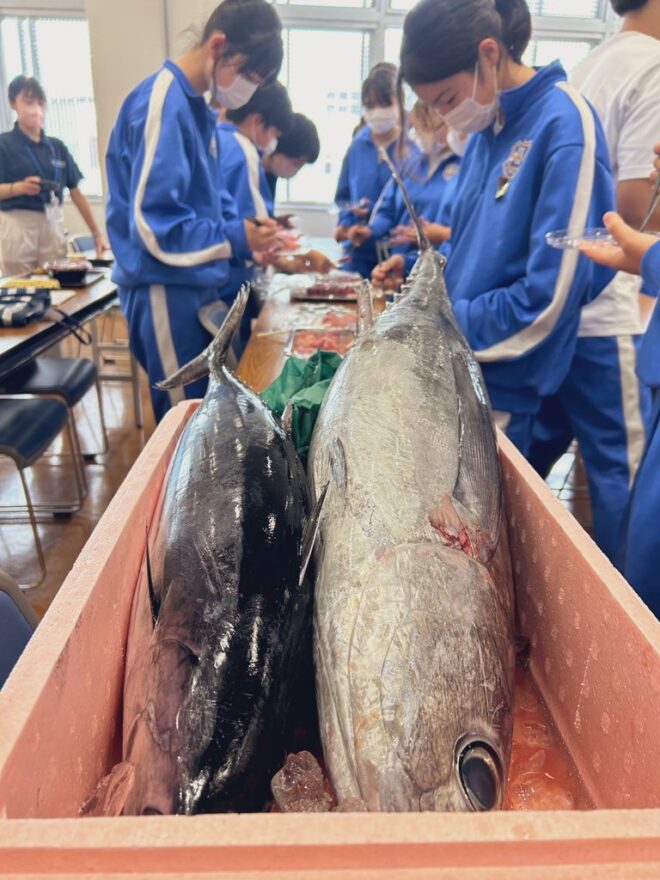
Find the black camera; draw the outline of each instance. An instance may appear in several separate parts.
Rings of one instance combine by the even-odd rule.
[[[40,185],[41,189],[50,192],[56,193],[60,189],[59,182],[42,178],[40,180]]]

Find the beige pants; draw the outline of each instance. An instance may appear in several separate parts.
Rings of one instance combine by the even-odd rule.
[[[50,260],[58,259],[66,255],[67,249],[64,229],[60,222],[51,222],[44,213],[33,211],[14,210],[0,212],[0,275],[9,276],[17,275],[32,271]]]

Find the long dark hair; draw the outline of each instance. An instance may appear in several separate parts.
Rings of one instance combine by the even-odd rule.
[[[225,34],[228,41],[221,58],[227,59],[239,53],[246,56],[246,60],[242,66],[240,73],[253,73],[268,81],[275,79],[280,70],[283,60],[282,26],[275,7],[264,0],[224,0],[209,17],[203,32],[201,43],[206,43],[215,32],[219,31]]]
[[[472,71],[478,60],[478,46],[486,38],[496,39],[515,62],[520,63],[531,37],[531,15],[526,0],[422,0],[410,12],[405,19],[401,53],[400,77],[412,86],[438,81],[463,71]]]
[[[368,101],[373,101],[384,107],[390,106],[396,98],[397,78],[397,66],[388,62],[380,62],[373,67],[364,81],[362,86],[361,97],[363,105]]]

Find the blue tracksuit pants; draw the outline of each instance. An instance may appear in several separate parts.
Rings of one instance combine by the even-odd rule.
[[[203,398],[209,381],[203,379],[183,388],[178,388],[168,392],[155,389],[153,385],[172,374],[199,355],[213,339],[199,322],[198,313],[203,306],[218,299],[218,289],[203,289],[174,286],[153,285],[135,288],[120,288],[119,295],[121,306],[129,327],[129,339],[131,351],[148,375],[155,418],[158,423],[170,408],[185,399]]]
[[[625,577],[648,607],[660,619],[660,387],[653,391],[653,405],[649,437],[646,450],[633,487],[628,515],[624,528],[621,550],[616,562]]]
[[[635,372],[636,360],[635,338],[631,336],[615,337],[591,337],[579,338],[569,374],[556,394],[545,399],[534,425],[528,460],[544,479],[558,458],[565,452],[574,437],[578,440],[585,464],[591,501],[595,541],[609,558],[613,559],[617,548],[631,487],[643,453],[650,408],[649,390],[640,384]]]

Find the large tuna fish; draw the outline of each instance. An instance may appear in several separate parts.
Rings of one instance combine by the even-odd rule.
[[[259,399],[223,367],[229,344],[243,313],[247,296],[242,292],[209,351],[164,385],[170,388],[211,372],[209,391],[181,437],[166,484],[157,531],[150,536],[145,571],[136,593],[129,635],[124,698],[123,761],[134,768],[134,781],[124,811],[128,814],[185,813],[259,810],[265,805],[272,775],[281,764],[291,685],[311,626],[311,589],[304,571],[308,555],[303,534],[308,512],[307,480],[290,438]]]
[[[514,660],[512,579],[495,434],[481,372],[455,320],[444,283],[442,259],[426,243],[403,298],[357,340],[332,382],[318,419],[311,448],[309,472],[316,492],[327,487],[318,547],[314,621],[315,655],[321,733],[326,762],[340,802],[361,799],[374,811],[488,810],[502,805],[511,745]]]

